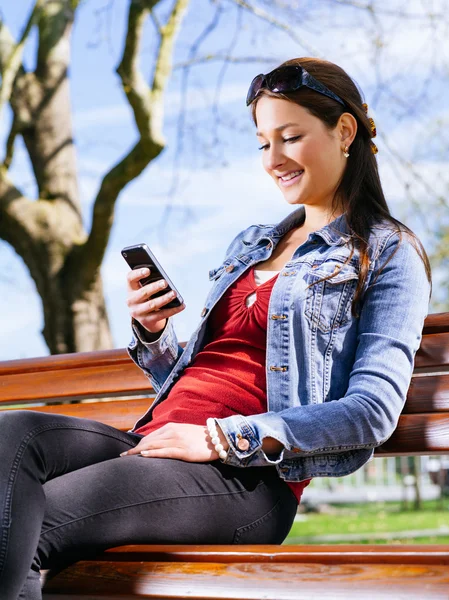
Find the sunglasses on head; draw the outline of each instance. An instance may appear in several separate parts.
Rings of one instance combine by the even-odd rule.
[[[277,68],[267,74],[259,74],[252,81],[247,94],[246,103],[247,106],[252,103],[261,89],[266,88],[273,92],[282,93],[297,91],[302,87],[306,87],[324,95],[336,101],[345,106],[344,101],[335,94],[311,75],[300,65],[290,65]]]

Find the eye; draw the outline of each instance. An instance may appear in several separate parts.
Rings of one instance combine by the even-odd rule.
[[[285,142],[294,142],[298,140],[303,136],[299,135],[297,136],[296,136],[282,140]]]
[[[302,135],[298,135],[290,138],[283,139],[283,142],[292,142],[292,143],[302,138]],[[264,150],[268,148],[270,144],[266,144],[258,148],[260,150]]]

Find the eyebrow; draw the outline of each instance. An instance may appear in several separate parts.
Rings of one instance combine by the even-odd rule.
[[[275,128],[274,131],[282,131],[288,127],[291,126],[297,126],[300,124],[292,122],[288,122],[288,123],[281,125]],[[256,137],[260,137],[264,135],[262,132],[256,131]]]

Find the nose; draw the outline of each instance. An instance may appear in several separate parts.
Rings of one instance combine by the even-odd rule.
[[[286,158],[282,150],[282,147],[276,144],[272,144],[265,152],[265,168],[272,171],[277,170],[284,164],[285,164]]]

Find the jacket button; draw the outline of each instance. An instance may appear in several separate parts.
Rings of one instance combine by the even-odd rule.
[[[234,269],[234,265],[230,264],[232,265],[228,265],[225,270],[229,273],[233,271]]]
[[[250,444],[248,440],[244,438],[240,438],[237,443],[237,448],[238,446],[239,450],[244,451],[248,450]]]
[[[207,314],[208,310],[208,308],[204,307],[201,312],[201,317],[203,317]]]

